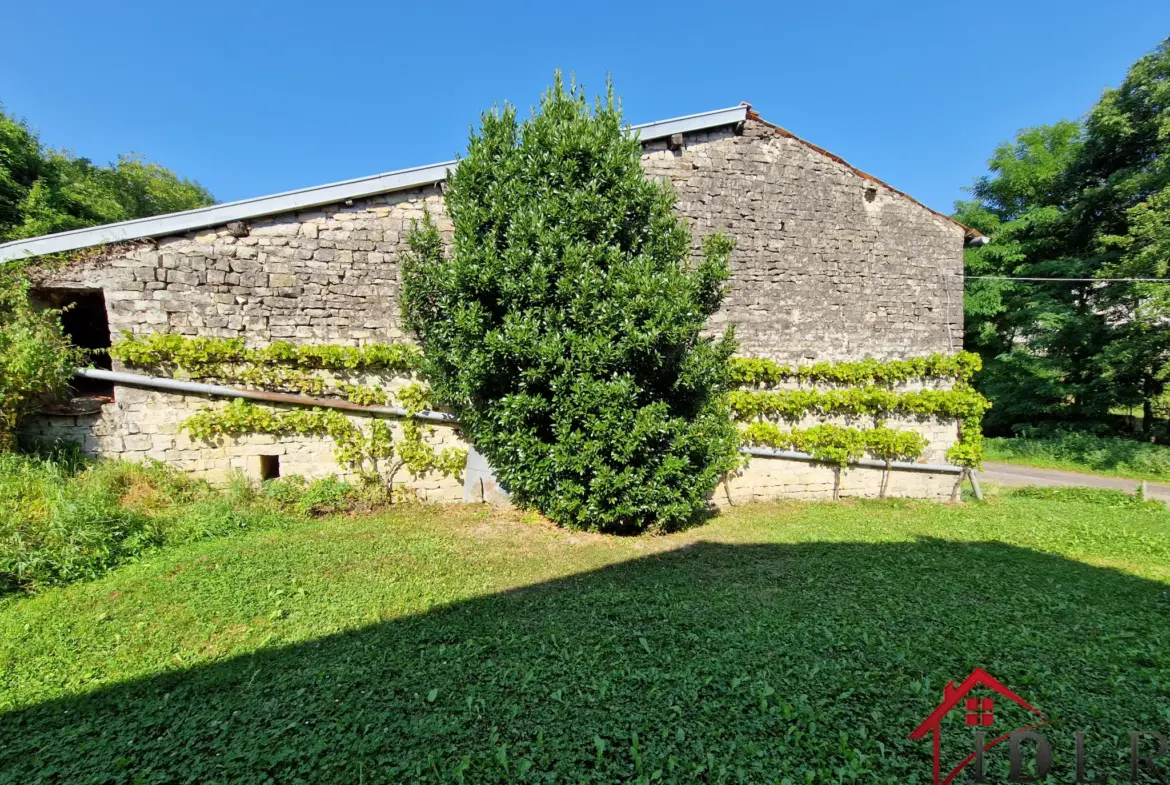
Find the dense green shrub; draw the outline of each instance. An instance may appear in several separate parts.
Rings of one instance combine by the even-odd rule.
[[[21,419],[37,410],[47,398],[51,398],[66,389],[82,357],[80,352],[71,346],[62,329],[59,310],[37,310],[29,301],[29,282],[19,265],[0,266],[0,451],[11,450],[15,444],[15,431]]]
[[[91,464],[69,456],[45,457],[0,453],[0,592],[17,589],[36,589],[44,585],[90,578],[160,545],[224,535],[238,530],[277,526],[289,516],[257,496],[253,487],[241,478],[221,490],[157,463],[141,464],[122,461],[101,461]]]
[[[675,524],[692,517],[735,460],[736,432],[720,399],[729,381],[728,360],[735,346],[730,332],[717,342],[699,334],[722,300],[732,242],[721,234],[705,238],[703,260],[691,263],[691,234],[673,212],[675,198],[667,188],[644,179],[639,140],[625,132],[612,92],[591,111],[580,88],[565,89],[559,75],[532,119],[518,123],[514,107],[485,113],[465,157],[447,180],[446,206],[454,225],[453,245],[445,255],[439,233],[429,219],[414,228],[404,271],[404,313],[425,347],[424,367],[438,400],[455,409],[464,428],[519,504],[537,508],[562,525],[609,531],[632,531]]]

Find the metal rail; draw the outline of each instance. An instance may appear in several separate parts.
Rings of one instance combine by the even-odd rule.
[[[740,448],[741,452],[755,456],[823,463],[832,463],[803,452],[778,450],[766,448]],[[941,464],[925,464],[893,461],[888,468],[907,471],[917,471],[933,473],[943,473],[960,474],[964,471],[964,467]],[[884,469],[888,466],[884,461],[869,459],[858,459],[847,463],[852,466]]]
[[[124,385],[182,393],[254,400],[266,402],[309,407],[330,408],[364,414],[404,417],[411,416],[407,410],[399,407],[362,405],[340,399],[329,399],[293,394],[241,389],[203,383],[91,368],[75,370],[76,375],[85,378],[111,382]],[[741,448],[740,452],[755,456],[818,463],[832,463],[803,452],[758,448]],[[889,464],[889,468],[903,471],[960,474],[964,471],[963,467],[939,464],[925,464],[894,461]],[[459,422],[454,414],[424,410],[412,415],[419,419],[458,426]],[[849,465],[883,469],[887,468],[886,462],[870,459],[850,460]]]
[[[293,394],[241,389],[209,384],[89,368],[76,370],[75,375],[85,378],[113,382],[117,384],[182,393],[254,400],[308,407],[331,408],[359,413],[403,417],[411,416],[407,410],[399,407],[362,405],[340,399],[329,399]],[[418,419],[454,425],[459,424],[454,414],[424,410],[414,414]]]

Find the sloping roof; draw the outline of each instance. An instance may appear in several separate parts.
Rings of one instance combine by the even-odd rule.
[[[441,163],[398,170],[376,175],[185,211],[68,231],[0,244],[0,262],[20,258],[65,252],[112,243],[179,234],[198,229],[315,207],[438,183],[445,179],[447,169],[455,165],[457,161],[446,161]],[[744,122],[749,107],[742,105],[632,126],[645,141],[685,133]]]
[[[58,253],[120,242],[174,235],[198,229],[294,211],[438,183],[445,179],[447,170],[458,162],[446,162],[398,170],[376,175],[169,214],[68,231],[0,244],[0,263],[15,259]],[[632,126],[645,141],[741,123],[749,118],[764,123],[747,103],[737,106]],[[799,141],[849,168],[860,176],[873,181],[906,198],[911,198],[881,181],[850,166],[841,159],[771,124],[766,124],[783,134]],[[969,237],[980,235],[959,223]],[[931,210],[935,214],[955,223],[953,219]]]

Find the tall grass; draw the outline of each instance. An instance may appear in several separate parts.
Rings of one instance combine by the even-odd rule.
[[[219,489],[157,463],[141,464],[122,461],[86,462],[73,455],[34,456],[5,453],[0,454],[0,591],[34,590],[49,584],[89,578],[158,546],[227,534],[237,530],[277,526],[291,518],[282,506],[241,477]]]
[[[1170,481],[1170,447],[1122,438],[1098,436],[1084,433],[1070,432],[1047,438],[988,438],[984,440],[984,459],[992,461],[1003,461],[1052,468],[1084,471],[1138,479]]]

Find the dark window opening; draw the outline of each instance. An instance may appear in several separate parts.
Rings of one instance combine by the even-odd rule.
[[[276,479],[280,477],[280,464],[278,455],[259,455],[259,468],[260,478],[262,481]]]
[[[86,350],[89,356],[88,361],[96,368],[112,370],[112,362],[107,350],[112,346],[104,293],[100,290],[36,289],[31,294],[32,302],[39,307],[61,309],[61,322],[65,333],[73,345]],[[75,397],[106,397],[112,399],[114,395],[114,386],[112,382],[77,377],[72,384]]]

